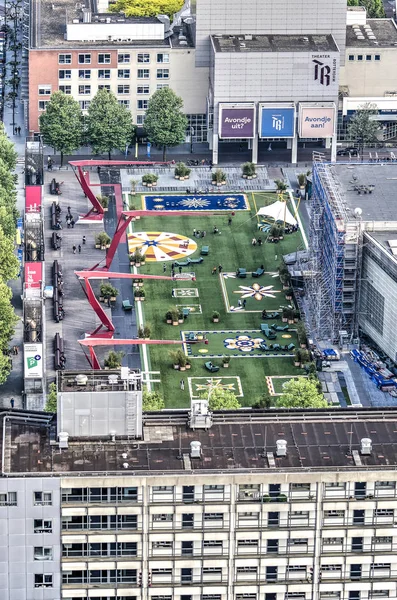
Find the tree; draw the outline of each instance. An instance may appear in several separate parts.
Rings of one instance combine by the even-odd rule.
[[[283,395],[277,398],[276,405],[277,407],[288,408],[328,408],[328,403],[324,398],[323,394],[319,392],[315,381],[311,379],[307,379],[303,377],[300,377],[292,379],[283,386],[284,390]]]
[[[7,167],[9,171],[15,170],[18,155],[16,151],[13,143],[9,141],[4,131],[4,126],[0,124],[0,157]]]
[[[144,412],[152,411],[156,411],[161,410],[165,408],[165,404],[164,400],[161,395],[157,392],[153,391],[153,392],[144,391],[143,394],[142,408]]]
[[[0,353],[0,384],[1,384],[5,383],[11,371],[11,362],[9,357],[2,353]]]
[[[124,13],[129,17],[155,16],[159,14],[164,14],[170,16],[170,17],[181,9],[184,3],[184,0],[116,0],[116,2],[109,6],[109,10],[115,12]]]
[[[166,161],[166,153],[167,147],[175,147],[182,143],[186,137],[186,130],[188,123],[187,118],[181,111],[183,104],[182,99],[178,96],[169,88],[162,88],[154,93],[149,102],[144,124],[145,130],[150,141],[155,144],[163,147],[163,160]]]
[[[15,332],[15,326],[18,321],[18,318],[11,303],[12,291],[6,282],[0,280],[0,351],[6,350],[9,343],[13,337]]]
[[[383,18],[386,16],[385,13],[382,0],[348,0],[348,6],[363,6],[366,8],[368,17],[371,18]]]
[[[360,152],[362,155],[362,149],[365,144],[377,142],[377,135],[379,128],[379,121],[371,120],[371,116],[378,114],[377,108],[375,104],[367,103],[358,108],[356,112],[349,122],[347,130],[348,136],[350,140],[360,144]]]
[[[0,277],[2,281],[6,282],[12,279],[16,278],[19,272],[19,262],[14,252],[14,241],[10,238],[5,235],[3,231],[0,226]]]
[[[259,398],[252,406],[252,408],[259,409],[270,409],[273,403],[272,398],[268,390],[265,390]]]
[[[215,389],[210,391],[209,402],[209,410],[236,410],[242,407],[241,406],[234,393],[228,390],[220,389]],[[203,394],[200,398],[207,400],[209,395]]]
[[[70,154],[81,146],[82,139],[83,127],[82,112],[78,102],[73,97],[62,92],[54,92],[46,106],[46,110],[40,117],[40,130],[43,136],[44,142],[52,147],[61,154],[61,165],[62,167],[64,154]]]
[[[46,411],[44,412],[55,413],[57,412],[57,390],[56,383],[52,382],[49,386],[49,391],[47,395],[47,401],[44,410]]]
[[[131,141],[134,131],[131,114],[125,106],[119,104],[115,95],[111,92],[105,89],[100,89],[97,93],[92,101],[88,110],[87,126],[88,140],[95,154],[107,153],[110,160],[112,150],[117,149],[124,152],[126,147]]]

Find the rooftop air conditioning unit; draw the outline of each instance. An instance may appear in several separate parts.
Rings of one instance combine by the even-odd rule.
[[[283,457],[287,455],[287,444],[286,440],[280,439],[276,441],[276,456],[279,457]]]
[[[192,441],[190,444],[190,458],[201,458],[201,442],[197,441]]]
[[[369,438],[362,438],[361,441],[360,446],[361,454],[364,455],[370,455],[372,451],[372,440]]]

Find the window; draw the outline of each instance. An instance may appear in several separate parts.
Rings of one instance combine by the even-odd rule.
[[[169,62],[169,54],[167,53],[160,53],[158,54],[157,55],[157,63],[168,64]]]
[[[128,53],[122,53],[118,55],[118,63],[121,64],[129,64],[130,62],[130,54]]]
[[[119,78],[130,78],[130,69],[118,69],[117,76]]]
[[[389,563],[372,563],[371,567],[374,572],[385,571],[390,571],[391,567],[391,564]]]
[[[137,115],[136,118],[136,124],[138,125],[142,125],[144,124],[145,116],[146,115]]]
[[[224,514],[222,513],[204,513],[203,517],[204,521],[222,520],[223,522]]]
[[[91,93],[91,86],[89,85],[79,85],[78,88],[78,94],[81,95],[90,95]]]
[[[51,533],[52,531],[52,520],[34,519],[34,533]]]
[[[78,57],[78,63],[81,64],[90,64],[91,62],[91,54],[79,54]]]
[[[140,79],[148,79],[149,77],[149,69],[138,69],[137,72],[137,78]]]
[[[184,555],[193,555],[193,541],[182,541],[181,546],[181,554]]]
[[[387,489],[394,490],[396,485],[394,481],[383,481],[379,482],[375,482],[375,490],[382,490]]]
[[[341,545],[343,542],[343,538],[341,537],[331,537],[329,538],[324,538],[323,540],[323,544],[326,545]]]
[[[291,599],[298,600],[306,600],[306,593],[302,592],[287,592],[285,596],[285,600],[293,600]]]
[[[336,572],[334,571],[341,572],[342,570],[342,565],[340,564],[329,564],[325,565],[321,565],[321,571],[326,572]]]
[[[118,103],[120,106],[125,106],[128,110],[130,107],[130,100],[128,99],[120,99],[119,98]]]
[[[238,540],[237,543],[238,547],[256,546],[257,548],[258,544],[258,540],[256,539],[247,539],[245,540]]]
[[[325,483],[325,490],[330,489],[343,490],[343,492],[346,488],[346,484],[344,483],[336,482],[333,482],[329,483]]]
[[[168,88],[169,86],[169,84],[160,83],[162,84],[157,84],[156,87],[157,90],[164,88]]]
[[[152,489],[153,493],[165,493],[163,492],[169,493],[173,492],[174,488],[173,486],[152,486]]]
[[[9,493],[4,493],[0,494],[0,506],[16,506],[17,504],[17,492],[7,492]]]
[[[357,60],[359,61],[363,61],[363,55],[357,55]]]
[[[375,544],[391,544],[392,542],[392,536],[376,536],[373,538]]]
[[[239,521],[257,521],[259,518],[259,513],[257,512],[241,512],[243,513],[239,513]]]
[[[169,69],[157,69],[156,75],[157,79],[169,79]]]
[[[103,79],[110,79],[110,69],[99,69],[98,72],[98,78]]]
[[[60,85],[58,90],[68,95],[72,94],[71,93],[71,85]]]
[[[146,63],[144,64],[150,63],[150,54],[146,53],[138,53],[137,57],[137,61],[139,64]]]
[[[202,600],[221,600],[221,594],[202,594],[201,599]]]
[[[372,55],[366,55],[366,61],[371,61],[372,59]]]
[[[291,511],[290,516],[291,521],[296,520],[308,520],[309,518],[309,511]]]
[[[324,513],[324,517],[327,518],[343,518],[345,513],[345,511],[341,510],[325,510]]]
[[[108,53],[102,53],[98,54],[98,63],[101,64],[110,64],[111,62],[111,55]]]
[[[202,571],[204,575],[205,574],[222,574],[222,568],[220,567],[203,567]]]
[[[150,93],[150,89],[149,85],[138,85],[137,88],[137,94],[143,94],[147,95]]]
[[[153,515],[152,516],[152,521],[155,522],[172,522],[173,520],[173,514],[155,514]]]
[[[170,550],[173,546],[173,542],[171,541],[154,541],[156,542],[152,542],[152,549],[157,549],[170,548]]]
[[[52,548],[50,547],[34,547],[34,559],[35,561],[48,560],[52,560]]]
[[[221,549],[223,545],[223,541],[221,540],[203,540],[203,548],[216,547],[220,547]]]
[[[224,490],[224,485],[204,485],[204,492],[223,492]]]
[[[291,573],[292,572],[302,572],[306,573],[307,567],[306,565],[288,565],[287,568],[287,572]]]
[[[35,574],[34,577],[34,587],[37,588],[46,587],[44,588],[49,588],[53,587],[53,575],[51,574]]]
[[[98,87],[98,89],[107,89],[105,90],[110,91],[110,85],[106,84],[99,84]]]
[[[236,600],[256,600],[257,596],[255,593],[245,593],[241,594],[236,594]]]
[[[79,70],[78,73],[78,77],[81,79],[90,79],[91,77],[91,70]]]
[[[353,61],[355,60],[355,56],[353,55],[349,55],[348,58],[349,61]]]
[[[83,110],[88,110],[88,109],[90,105],[90,100],[82,100],[84,101],[79,101],[80,109]]]
[[[59,54],[58,57],[58,63],[61,64],[71,64],[72,60],[72,58],[71,54]]]
[[[374,59],[375,61],[379,61],[381,60],[381,56],[379,55],[374,55]]]
[[[130,92],[130,85],[127,84],[117,85],[117,93],[120,94],[129,94]]]
[[[244,573],[257,573],[258,566],[240,566],[238,567],[236,572],[239,574]]]
[[[291,492],[296,491],[310,491],[310,483],[291,483],[290,486],[290,490]]]
[[[51,85],[44,85],[42,86],[38,86],[38,94],[41,95],[50,95],[51,93]]]
[[[370,592],[369,598],[389,598],[390,591],[388,590],[373,590],[372,593]]]
[[[288,544],[291,546],[307,546],[308,544],[308,539],[302,538],[292,538],[288,540]]]
[[[71,79],[71,70],[67,69],[68,70],[60,70],[58,71],[58,75],[59,79]]]
[[[34,492],[34,505],[52,505],[52,492]]]
[[[137,109],[140,110],[146,110],[148,107],[148,100],[139,100],[138,98],[137,105]]]
[[[393,517],[394,515],[394,509],[374,509],[374,517]]]

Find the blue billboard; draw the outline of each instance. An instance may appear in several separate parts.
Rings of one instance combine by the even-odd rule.
[[[262,138],[293,138],[295,135],[295,107],[286,107],[274,106],[270,107],[266,106],[260,106],[259,131],[259,136]]]

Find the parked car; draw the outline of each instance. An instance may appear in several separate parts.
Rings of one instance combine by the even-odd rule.
[[[337,156],[358,156],[358,149],[354,147],[347,147],[349,148],[344,148],[337,151]]]

